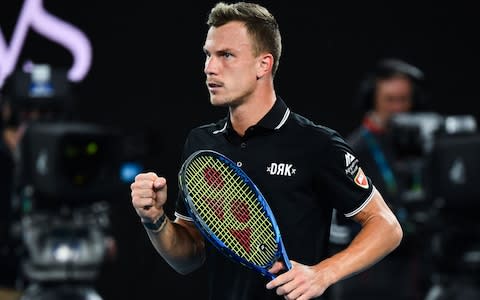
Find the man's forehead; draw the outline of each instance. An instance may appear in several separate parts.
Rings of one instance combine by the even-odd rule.
[[[245,27],[242,22],[231,22],[224,25],[217,27],[211,27],[209,30],[205,41],[204,48],[210,51],[237,50],[242,50],[245,48],[251,49],[251,40]]]

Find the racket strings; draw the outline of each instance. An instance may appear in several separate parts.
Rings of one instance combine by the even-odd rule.
[[[263,208],[258,200],[257,195],[241,176],[224,163],[211,157],[196,157],[186,169],[186,182],[195,209],[209,229],[229,248],[240,257],[252,263],[263,266],[271,264],[277,251],[277,245],[273,228],[271,222],[266,216]]]

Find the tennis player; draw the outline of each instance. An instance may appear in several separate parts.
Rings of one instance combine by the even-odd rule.
[[[181,274],[188,274],[206,263],[209,300],[326,299],[326,291],[332,284],[365,270],[389,254],[400,244],[403,233],[398,221],[361,167],[361,163],[352,149],[336,131],[316,123],[290,110],[286,102],[274,90],[274,78],[279,65],[282,48],[280,30],[275,18],[265,7],[252,3],[239,2],[230,4],[220,2],[215,5],[208,16],[208,31],[203,48],[205,55],[204,72],[212,106],[228,107],[228,115],[223,119],[191,130],[185,142],[183,159],[199,149],[210,149],[222,153],[236,162],[251,178],[260,189],[270,205],[278,223],[292,266],[291,270],[285,271],[282,263],[276,262],[270,270],[278,275],[274,280],[268,280],[255,271],[234,262],[224,256],[205,240],[193,223],[184,205],[183,195],[179,192],[174,221],[167,218],[163,207],[167,200],[167,180],[151,172],[137,175],[131,186],[132,204],[143,223],[153,245],[166,262]],[[362,228],[348,247],[328,258],[329,232],[333,209],[359,223]],[[308,63],[309,55],[316,55],[315,49],[307,49],[301,63]]]

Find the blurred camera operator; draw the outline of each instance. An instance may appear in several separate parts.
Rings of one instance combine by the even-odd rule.
[[[424,73],[418,68],[402,60],[395,58],[386,58],[378,61],[375,66],[360,83],[354,104],[364,112],[361,124],[357,127],[347,136],[347,140],[364,164],[365,173],[369,173],[377,189],[389,199],[388,205],[397,216],[400,222],[405,221],[405,217],[402,213],[402,192],[411,188],[413,183],[400,175],[397,166],[398,161],[402,159],[399,155],[394,136],[389,131],[389,122],[395,114],[424,110],[426,105],[426,96],[424,88]],[[387,297],[391,299],[414,299],[416,291],[416,274],[410,273],[408,262],[409,256],[400,250],[393,258],[387,258],[382,266],[377,266],[363,274],[343,281],[337,285],[334,299],[348,299],[359,296],[363,299],[382,299]],[[350,243],[351,239],[359,228],[340,214],[335,213],[331,233],[334,252]],[[408,229],[404,222],[404,231],[408,234]],[[380,291],[379,286],[383,287]]]
[[[365,163],[365,168],[375,180],[377,189],[388,195],[391,206],[395,206],[399,200],[402,184],[396,175],[395,163],[397,152],[393,138],[388,129],[388,124],[394,114],[403,113],[421,110],[425,108],[426,95],[423,88],[424,76],[423,72],[416,67],[401,60],[392,58],[380,60],[372,72],[361,82],[359,91],[357,95],[356,104],[366,112],[361,123],[347,138],[350,144]]]

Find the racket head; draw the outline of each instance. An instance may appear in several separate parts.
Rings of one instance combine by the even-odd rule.
[[[211,150],[200,150],[195,152],[186,159],[179,173],[179,184],[184,196],[185,203],[190,215],[202,234],[221,252],[231,259],[259,272],[270,279],[276,277],[267,271],[277,260],[282,259],[287,269],[291,268],[274,215],[261,192],[247,174],[232,161],[221,153]]]

